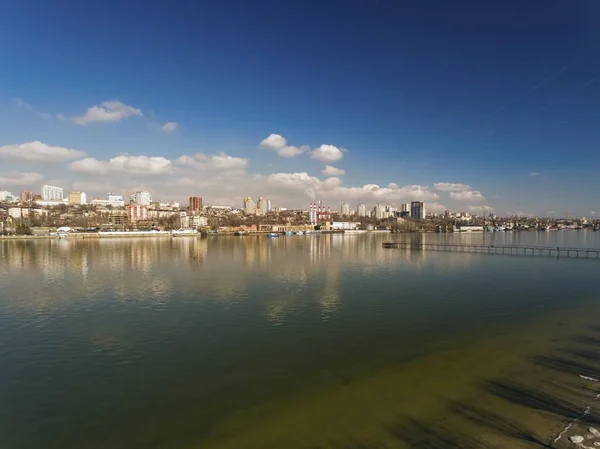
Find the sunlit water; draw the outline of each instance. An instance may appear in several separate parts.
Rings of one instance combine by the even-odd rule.
[[[527,447],[532,442],[508,425],[489,426],[496,416],[511,417],[542,439],[550,438],[569,417],[554,410],[542,410],[509,398],[506,380],[524,382],[531,387],[575,381],[578,373],[550,366],[548,361],[578,338],[592,339],[599,305],[600,261],[382,249],[382,241],[398,240],[587,247],[600,248],[600,232],[566,231],[454,235],[336,235],[280,237],[239,237],[147,239],[0,241],[0,448],[21,449],[142,448],[203,448],[454,447],[479,447],[482,438],[496,447]],[[588,400],[577,383],[569,400],[575,411]]]

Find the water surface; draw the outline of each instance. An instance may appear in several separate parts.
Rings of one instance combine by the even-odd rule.
[[[262,237],[16,241],[0,241],[0,448],[89,448],[446,447],[453,442],[461,447],[532,447],[552,437],[568,417],[588,401],[584,386],[577,383],[577,369],[595,369],[596,360],[560,365],[565,350],[596,351],[594,319],[598,316],[598,261],[382,249],[381,242],[395,239],[476,243],[600,247],[600,233],[569,231],[456,235],[348,235],[298,236],[269,239]],[[549,395],[543,407],[515,399],[528,393]],[[572,395],[558,399],[572,381]]]

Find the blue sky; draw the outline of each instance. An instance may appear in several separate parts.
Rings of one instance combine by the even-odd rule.
[[[592,1],[505,1],[499,2],[427,0],[420,2],[383,1],[173,1],[108,1],[98,2],[25,0],[0,7],[0,190],[36,189],[49,181],[99,197],[107,190],[123,192],[146,187],[157,197],[182,200],[191,194],[204,196],[207,202],[240,205],[244,196],[264,196],[285,207],[305,206],[312,198],[324,199],[336,209],[341,201],[394,204],[419,198],[431,204],[431,210],[494,211],[499,214],[515,213],[587,215],[600,208],[598,167],[600,163],[600,3]],[[262,143],[271,134],[282,136]]]

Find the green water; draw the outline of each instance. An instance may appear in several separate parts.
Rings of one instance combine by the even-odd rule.
[[[574,360],[573,347],[596,353],[600,261],[386,250],[380,244],[392,237],[324,235],[273,239],[248,237],[29,241],[0,241],[0,449],[141,448],[270,448],[539,447],[559,431],[563,422],[588,402],[590,385],[578,383],[578,369],[596,370],[596,359]],[[399,236],[405,239],[498,243],[600,247],[599,233],[575,232],[453,236]],[[540,404],[539,395],[543,393],[555,400]],[[516,399],[535,393],[538,402]],[[560,363],[565,352],[571,364]]]

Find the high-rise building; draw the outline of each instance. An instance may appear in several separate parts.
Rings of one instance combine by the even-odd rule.
[[[149,206],[152,202],[152,195],[147,191],[138,191],[131,195],[130,198],[130,204],[133,204],[143,206]]]
[[[11,192],[7,191],[0,191],[0,201],[12,202],[13,200],[13,196]]]
[[[386,210],[386,206],[379,204],[377,204],[374,208],[374,214],[376,219],[383,219],[388,218],[388,216]]]
[[[41,189],[41,193],[43,201],[62,201],[64,198],[64,192],[63,188],[49,185],[43,185]]]
[[[34,199],[34,195],[32,191],[24,190],[25,191],[21,191],[20,198],[21,198],[21,202],[25,203],[32,202]]]
[[[83,192],[69,192],[68,195],[68,203],[71,205],[77,205],[86,204],[86,194]]]
[[[256,205],[252,198],[247,196],[244,200],[244,214],[247,215],[252,215],[256,213]]]
[[[271,212],[272,211],[272,207],[271,200],[267,200],[267,212]]]
[[[363,203],[357,205],[357,214],[359,217],[363,217],[367,216],[365,204],[361,204]]]
[[[190,211],[194,212],[202,210],[203,206],[202,197],[198,197],[192,196],[193,197],[189,197],[189,207]]]
[[[344,202],[342,202],[341,205],[341,211],[340,209],[341,215],[346,216],[350,215],[350,206],[348,203]]]
[[[260,197],[256,205],[256,214],[259,215],[266,215],[268,211],[267,205],[267,201],[261,197]]]
[[[425,202],[414,201],[412,202],[411,203],[411,217],[415,219],[424,219],[426,215],[425,208]]]

